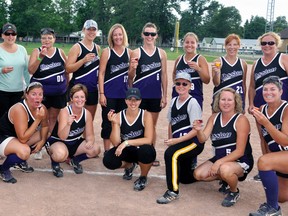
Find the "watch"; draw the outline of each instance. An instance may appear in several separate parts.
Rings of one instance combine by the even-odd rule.
[[[127,140],[125,140],[124,143],[126,147],[130,146]]]

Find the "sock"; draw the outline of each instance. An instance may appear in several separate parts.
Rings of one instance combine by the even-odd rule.
[[[23,162],[25,161],[21,159],[15,154],[10,154],[10,156],[9,154],[4,162],[3,161],[2,167],[2,171],[10,170],[8,169],[16,164],[18,164]]]
[[[88,157],[86,153],[84,153],[73,157],[72,159],[76,162],[80,163],[82,161],[88,159]]]
[[[259,171],[259,174],[265,191],[267,202],[267,203],[275,209],[278,210],[279,207],[278,202],[278,179],[276,174],[275,171]]]
[[[52,157],[51,159],[51,163],[52,167],[59,166],[59,162],[56,162],[52,160]]]

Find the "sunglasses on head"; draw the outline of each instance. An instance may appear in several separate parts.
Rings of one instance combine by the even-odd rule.
[[[184,82],[180,83],[182,82],[176,82],[175,84],[176,86],[180,86],[181,85],[185,87],[188,86],[188,83]]]
[[[270,46],[272,46],[276,43],[274,41],[270,41],[266,42],[267,41],[262,41],[261,44],[261,46],[264,46],[268,44]]]
[[[42,28],[41,31],[41,35],[44,34],[55,34],[55,31],[51,28]]]
[[[14,32],[5,32],[4,35],[7,36],[11,36],[9,35],[15,36],[18,34]]]
[[[33,87],[39,87],[43,88],[43,85],[41,83],[37,82],[32,82],[27,86],[26,90],[27,94],[31,89]]]
[[[155,32],[143,32],[144,37],[145,36],[147,36],[152,35],[150,36],[154,37],[158,34]]]

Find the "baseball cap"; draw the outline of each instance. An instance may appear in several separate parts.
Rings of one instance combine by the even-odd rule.
[[[96,28],[97,29],[98,29],[98,25],[97,25],[96,21],[95,21],[91,19],[92,20],[86,20],[83,26],[83,28],[88,29],[92,27]]]
[[[179,72],[181,73],[177,73],[175,79],[175,80],[180,79],[184,79],[189,81],[190,82],[191,82],[191,78],[190,74],[189,74],[185,72]]]
[[[5,23],[7,24],[4,24],[2,28],[2,32],[3,34],[9,30],[14,31],[16,33],[17,33],[17,29],[15,25],[10,23]]]
[[[126,99],[129,99],[133,97],[138,100],[141,99],[141,94],[139,89],[137,88],[129,88],[126,92]]]

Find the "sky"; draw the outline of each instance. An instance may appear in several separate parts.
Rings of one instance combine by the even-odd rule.
[[[225,7],[234,6],[238,9],[242,18],[242,24],[244,24],[247,19],[250,20],[251,16],[255,16],[257,15],[265,18],[266,19],[268,0],[216,0],[221,4],[225,6]],[[275,0],[274,16],[274,20],[279,16],[286,16],[286,20],[288,21],[288,0]],[[182,4],[182,9],[186,10],[185,9],[185,4]]]

